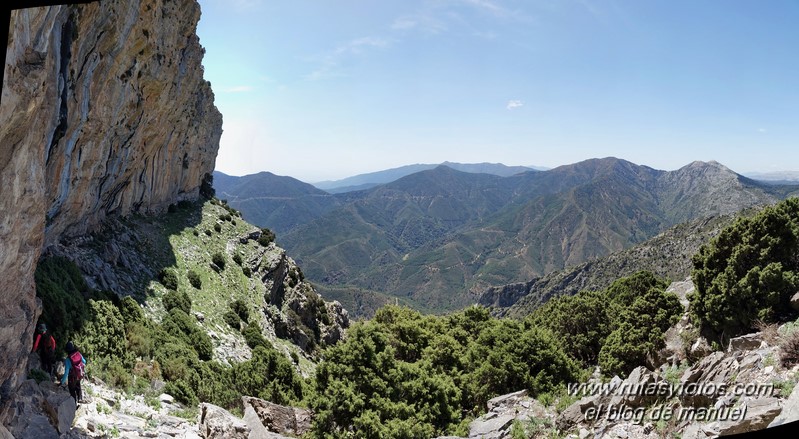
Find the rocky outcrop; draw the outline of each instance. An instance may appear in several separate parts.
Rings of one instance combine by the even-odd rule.
[[[12,14],[0,116],[0,274],[4,281],[4,294],[0,296],[0,400],[0,422],[8,422],[8,407],[24,366],[38,312],[34,292],[33,275],[42,247],[85,232],[110,215],[159,210],[181,199],[197,197],[202,178],[213,170],[221,129],[221,116],[214,106],[210,84],[204,80],[201,63],[203,50],[194,31],[201,12],[196,0],[126,2],[121,0],[107,0],[87,5],[21,9]]]
[[[252,272],[258,275],[266,288],[268,304],[264,311],[277,337],[290,340],[304,351],[311,353],[319,344],[332,345],[342,339],[345,330],[350,324],[348,312],[338,301],[326,302],[305,279],[299,266],[282,249],[269,245],[273,249],[279,252],[265,252],[249,262]]]
[[[306,409],[283,406],[276,404],[257,398],[244,396],[242,400],[244,408],[244,420],[252,431],[259,431],[263,433],[277,433],[300,437],[310,431],[311,427],[311,419],[312,415],[310,411]]]
[[[56,437],[69,431],[76,412],[76,405],[69,393],[56,387],[52,382],[43,381],[40,385],[33,379],[24,381],[17,391],[13,407],[14,415],[9,427],[10,432],[16,437],[24,438],[29,437]]]
[[[200,406],[200,418],[199,422],[200,436],[205,439],[248,439],[251,429],[245,422],[233,415],[225,409],[209,403],[202,403]]]
[[[516,283],[495,287],[490,287],[482,294],[478,300],[479,304],[486,307],[497,308],[509,308],[523,297],[529,294],[532,287],[538,279],[538,277],[529,282],[525,283]]]

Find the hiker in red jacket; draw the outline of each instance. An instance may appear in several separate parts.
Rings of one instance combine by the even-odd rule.
[[[52,379],[55,357],[56,341],[48,331],[46,326],[44,323],[40,323],[37,328],[37,332],[34,343],[32,352],[38,352],[42,370],[48,373]]]
[[[75,400],[76,404],[83,400],[82,395],[81,382],[85,375],[85,368],[86,360],[74,345],[72,341],[69,341],[66,346],[66,350],[68,355],[64,360],[65,366],[65,370],[61,382],[62,386],[68,383],[68,387],[70,394]]]

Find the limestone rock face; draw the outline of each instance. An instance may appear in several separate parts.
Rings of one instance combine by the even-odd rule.
[[[12,12],[0,117],[0,274],[5,283],[0,299],[0,387],[0,422],[6,422],[7,406],[23,370],[38,312],[32,275],[43,247],[68,237],[88,232],[106,216],[159,210],[181,199],[197,197],[202,178],[213,170],[221,132],[222,117],[213,104],[213,95],[209,83],[203,79],[202,57],[204,52],[194,31],[201,12],[196,0],[144,0],[136,1],[108,0],[86,5],[23,9]]]

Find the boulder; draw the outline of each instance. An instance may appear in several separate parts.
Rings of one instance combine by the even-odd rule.
[[[226,410],[210,403],[201,403],[200,408],[199,431],[201,437],[205,439],[248,439],[251,430],[244,421],[236,417]]]
[[[509,408],[521,402],[522,399],[527,396],[527,389],[500,396],[490,399],[487,404],[488,411],[498,411]]]
[[[782,402],[783,407],[781,412],[769,425],[769,427],[774,427],[793,422],[799,421],[799,386],[795,386],[791,394],[784,400]]]
[[[592,396],[587,396],[575,402],[568,407],[560,414],[556,420],[556,427],[562,431],[567,431],[576,425],[587,421],[591,424],[593,420],[586,420],[586,412],[591,408],[598,408],[600,404],[600,395],[590,395]]]
[[[706,338],[700,336],[692,345],[690,349],[690,355],[694,358],[701,358],[711,354],[713,350]]]
[[[262,428],[269,432],[301,436],[308,432],[311,427],[311,412],[305,409],[283,406],[276,404],[258,398],[243,396],[242,400],[245,411],[245,415],[244,419],[248,426],[254,431],[258,431]]]
[[[763,341],[762,333],[758,332],[748,334],[731,339],[728,348],[728,352],[740,351],[745,350],[752,350],[760,348],[764,340]]]
[[[783,408],[781,402],[778,398],[769,397],[751,400],[744,402],[746,408],[745,415],[740,421],[725,421],[720,423],[719,428],[719,435],[724,436],[761,430],[765,428],[779,415]]]
[[[75,401],[67,392],[56,392],[49,395],[45,401],[44,407],[46,412],[51,416],[53,423],[56,427],[59,433],[65,433],[69,430],[74,419],[77,408]]]
[[[491,413],[476,419],[470,423],[470,431],[469,438],[492,439],[506,438],[513,422],[517,418],[512,414],[502,414]]]
[[[13,434],[18,438],[54,439],[59,439],[59,434],[50,422],[47,416],[40,414],[29,416],[25,418],[24,425],[15,430]]]

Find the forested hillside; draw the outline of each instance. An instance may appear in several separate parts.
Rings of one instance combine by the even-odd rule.
[[[797,187],[771,186],[749,180],[716,163],[694,163],[672,172],[660,171],[612,158],[591,160],[546,171],[525,173],[509,177],[464,173],[443,167],[417,173],[371,190],[348,194],[345,204],[279,238],[280,242],[302,263],[306,273],[325,296],[337,299],[357,314],[371,315],[370,304],[391,302],[393,296],[419,309],[436,312],[457,309],[477,301],[487,287],[522,282],[622,250],[649,239],[677,224],[694,219],[737,212],[746,207],[768,205],[795,191]]]

